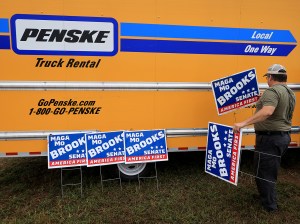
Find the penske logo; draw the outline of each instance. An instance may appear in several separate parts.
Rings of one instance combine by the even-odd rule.
[[[36,42],[57,42],[78,43],[76,42],[83,43],[105,43],[107,39],[109,36],[110,31],[106,30],[106,31],[91,30],[93,31],[87,30],[71,30],[61,29],[63,30],[55,29],[25,29],[25,30],[20,41],[26,41],[30,38],[34,38]]]
[[[23,15],[19,14],[13,16],[11,20],[12,38],[12,49],[18,54],[51,55],[74,55],[97,56],[114,56],[118,51],[118,23],[114,18],[88,17],[58,16],[34,15]]]

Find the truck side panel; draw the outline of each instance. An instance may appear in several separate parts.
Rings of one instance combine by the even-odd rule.
[[[205,83],[252,68],[256,68],[259,83],[265,83],[263,76],[268,66],[274,63],[283,64],[288,70],[288,83],[299,83],[300,68],[299,64],[300,52],[297,42],[300,38],[300,31],[298,26],[300,2],[296,0],[260,1],[256,0],[250,1],[235,0],[231,1],[162,0],[142,1],[133,0],[127,1],[113,0],[109,1],[95,0],[76,1],[64,0],[59,2],[30,0],[22,2],[3,0],[3,9],[0,14],[0,35],[1,39],[0,52],[1,82],[53,82],[118,82],[122,83],[143,82]],[[1,132],[32,131],[100,130],[102,131],[152,129],[195,128],[207,128],[209,121],[230,125],[247,117],[255,112],[255,108],[248,107],[218,117],[212,91],[182,90],[57,90],[0,90],[1,111],[0,109]],[[12,18],[15,14],[48,19],[55,18],[75,19],[78,23],[92,19],[107,18],[117,21],[117,51],[115,55],[79,55],[73,52],[65,54],[52,51],[30,54],[14,50],[13,25]],[[0,154],[4,155],[10,153],[47,152],[46,141],[0,141]],[[193,137],[189,138],[168,138],[168,148],[203,148],[206,144],[206,137]],[[56,39],[50,40],[54,28],[45,27],[43,33],[36,34],[32,27],[26,27],[31,30],[27,39],[41,43],[52,44]],[[300,125],[300,108],[297,103],[293,123],[294,127]],[[254,145],[252,136],[245,136],[242,145]],[[95,41],[96,34],[82,39],[87,45],[91,41]],[[260,53],[263,49],[276,48],[273,56],[271,52]],[[293,135],[293,142],[299,143],[299,135]],[[147,27],[145,31],[133,28],[138,26]],[[21,21],[22,16],[17,17],[16,23]],[[201,33],[205,29],[212,33]],[[242,50],[232,50],[239,46]],[[280,51],[281,56],[274,56]],[[67,29],[67,25],[60,30]]]

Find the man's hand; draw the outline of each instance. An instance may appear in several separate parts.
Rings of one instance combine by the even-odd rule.
[[[240,122],[242,123],[234,123],[233,129],[234,133],[239,133],[241,128],[243,128],[245,126],[244,122]]]
[[[272,115],[275,109],[275,107],[273,106],[264,106],[264,107],[252,116],[244,121],[239,123],[234,123],[233,130],[236,133],[240,132],[240,129],[246,126],[260,122],[265,120],[270,116]]]

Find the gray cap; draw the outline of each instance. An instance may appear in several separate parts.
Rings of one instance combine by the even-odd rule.
[[[271,74],[282,74],[287,75],[286,68],[283,66],[279,64],[273,64],[273,65],[269,67],[267,72],[266,75]]]

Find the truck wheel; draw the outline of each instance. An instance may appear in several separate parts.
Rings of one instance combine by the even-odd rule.
[[[136,180],[138,179],[138,175],[141,177],[146,176],[150,171],[150,164],[148,163],[135,163],[133,164],[117,164],[118,168],[120,172],[121,179],[127,181],[132,180]]]

